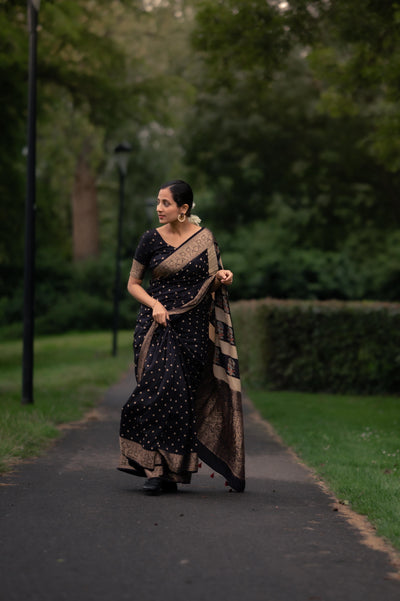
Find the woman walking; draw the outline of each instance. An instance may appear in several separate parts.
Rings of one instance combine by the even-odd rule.
[[[144,232],[136,250],[128,283],[128,292],[141,303],[134,335],[135,366],[137,386],[123,408],[120,427],[121,462],[118,469],[147,479],[142,490],[147,494],[176,491],[178,483],[189,483],[201,460],[223,476],[234,490],[243,491],[245,487],[243,429],[239,369],[226,289],[233,281],[232,271],[223,269],[217,245],[211,232],[199,226],[198,219],[191,215],[193,196],[190,186],[181,180],[175,180],[162,185],[157,198],[157,213],[161,227]],[[151,280],[147,291],[141,286],[145,270],[151,270]]]

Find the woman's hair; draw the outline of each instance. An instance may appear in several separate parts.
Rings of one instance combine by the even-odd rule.
[[[193,204],[193,193],[190,185],[182,180],[172,180],[161,186],[159,190],[168,188],[171,192],[173,198],[179,207],[187,203],[188,207],[187,215],[189,218]]]

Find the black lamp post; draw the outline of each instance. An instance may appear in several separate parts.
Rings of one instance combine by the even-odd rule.
[[[122,142],[116,146],[114,150],[119,176],[119,199],[118,222],[117,239],[116,264],[114,290],[113,328],[113,333],[112,356],[117,356],[117,340],[119,316],[120,284],[121,261],[120,256],[121,252],[122,232],[122,225],[124,205],[125,183],[129,154],[132,150],[132,146],[127,142]]]
[[[24,269],[24,306],[23,320],[24,326],[23,337],[22,404],[33,404],[33,360],[34,352],[33,348],[34,332],[34,282],[35,260],[35,195],[36,135],[36,61],[38,12],[40,7],[40,0],[28,0],[27,4],[29,32],[29,67],[28,90],[28,107],[27,144],[28,148],[27,165],[26,205],[25,214],[25,246]]]

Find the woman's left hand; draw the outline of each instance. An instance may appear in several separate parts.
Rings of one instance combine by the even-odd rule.
[[[233,273],[229,270],[219,270],[216,274],[216,279],[220,284],[227,285],[231,285],[233,280]]]

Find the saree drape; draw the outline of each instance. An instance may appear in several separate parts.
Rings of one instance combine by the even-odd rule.
[[[156,229],[146,232],[141,238],[133,261],[131,275],[141,280],[146,269],[151,269],[151,280],[147,292],[167,308],[170,318],[166,328],[153,321],[151,309],[142,305],[138,315],[134,338],[134,349],[137,386],[122,410],[120,430],[120,470],[144,476],[145,468],[176,482],[190,483],[191,474],[197,471],[199,459],[224,476],[228,484],[238,492],[245,489],[243,424],[239,368],[227,292],[224,285],[213,291],[216,271],[222,268],[218,247],[212,234],[208,229],[202,228],[178,248],[168,245]]]

